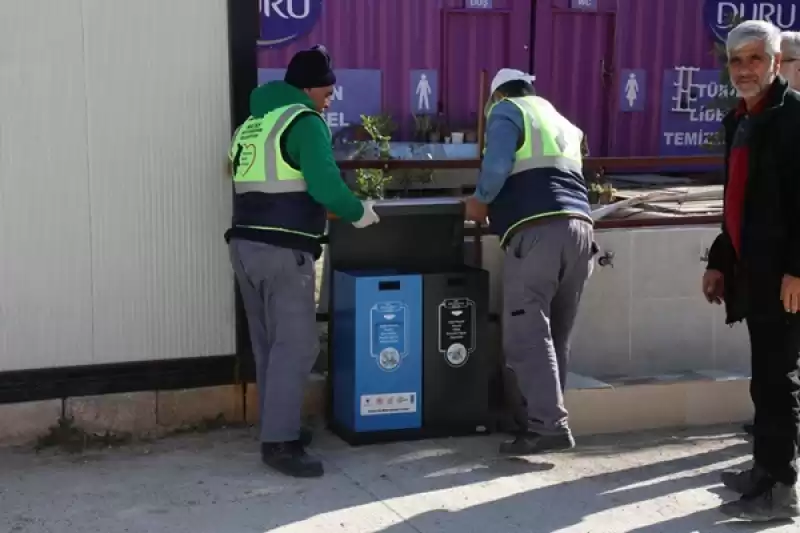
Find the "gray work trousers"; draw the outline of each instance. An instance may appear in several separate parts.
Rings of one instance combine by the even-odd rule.
[[[516,410],[525,409],[529,431],[547,435],[562,433],[569,430],[564,399],[571,335],[584,287],[592,269],[593,227],[589,222],[574,218],[555,218],[522,229],[512,237],[506,248],[503,275],[503,340],[506,365],[511,372],[507,373],[517,381],[508,385],[517,387],[522,405],[511,407]]]
[[[260,414],[260,442],[284,442],[298,439],[301,423],[301,413],[307,379],[319,353],[319,337],[316,323],[315,284],[315,264],[311,254],[261,243],[243,240],[231,240],[229,246],[231,262],[236,275],[246,312],[253,352],[255,357]]]

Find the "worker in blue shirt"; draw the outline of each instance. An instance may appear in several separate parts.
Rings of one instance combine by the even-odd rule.
[[[505,254],[503,272],[503,344],[508,377],[514,381],[508,384],[519,392],[519,404],[512,407],[523,422],[516,439],[501,445],[501,454],[522,455],[571,448],[575,443],[569,427],[564,401],[570,339],[584,286],[590,274],[594,252],[593,227],[587,189],[582,173],[582,151],[583,133],[556,110],[550,102],[535,95],[531,75],[512,69],[501,69],[491,83],[491,99],[487,106],[486,147],[475,194],[466,200],[466,218],[478,222],[489,222],[490,231],[498,236]]]

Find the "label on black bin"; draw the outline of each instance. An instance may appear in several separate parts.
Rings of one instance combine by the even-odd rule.
[[[439,350],[444,356],[446,363],[452,367],[457,368],[465,365],[470,355],[475,350],[475,305],[473,301],[467,298],[452,298],[443,300],[439,307]]]

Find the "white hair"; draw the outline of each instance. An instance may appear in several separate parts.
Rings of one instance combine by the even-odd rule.
[[[776,26],[769,22],[761,20],[749,20],[741,23],[729,32],[726,43],[726,50],[729,55],[743,46],[754,41],[763,41],[768,55],[772,57],[781,52],[781,32]]]
[[[785,59],[800,59],[800,32],[783,32],[781,35],[782,38],[781,43],[781,51]]]

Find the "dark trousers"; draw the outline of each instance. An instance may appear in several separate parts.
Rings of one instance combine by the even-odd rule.
[[[798,439],[800,434],[800,318],[786,314],[772,319],[747,319],[751,345],[752,366],[751,395],[755,409],[754,461],[775,480],[784,484],[795,485],[799,479],[796,462],[798,458]]]

